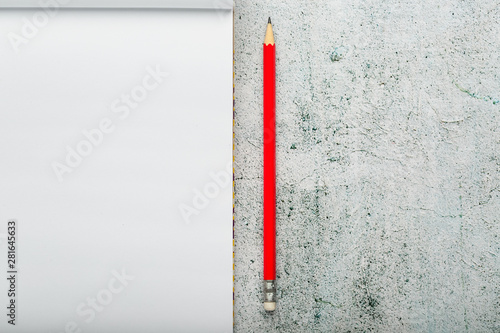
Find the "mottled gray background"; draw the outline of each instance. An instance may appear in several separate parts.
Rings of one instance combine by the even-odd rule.
[[[410,1],[387,0],[316,1],[236,0],[236,43],[236,215],[235,332],[500,332],[500,14],[499,0]],[[265,314],[262,304],[262,43],[267,16],[272,16],[277,44],[277,138],[278,308],[274,314]]]

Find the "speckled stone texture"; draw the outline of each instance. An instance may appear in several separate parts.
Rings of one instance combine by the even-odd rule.
[[[235,17],[236,91],[235,157],[236,163],[235,332],[500,332],[500,4],[495,0],[433,1],[387,0],[315,1],[237,0]],[[278,310],[273,314],[264,313],[262,301],[262,45],[268,15],[272,16],[277,44],[277,137]]]

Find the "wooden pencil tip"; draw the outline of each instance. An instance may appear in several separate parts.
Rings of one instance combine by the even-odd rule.
[[[274,45],[275,43],[274,39],[273,30],[271,22],[271,20],[269,17],[266,31],[266,36],[265,34],[264,44],[267,45]]]

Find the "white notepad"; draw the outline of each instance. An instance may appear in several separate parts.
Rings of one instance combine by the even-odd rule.
[[[67,5],[57,8],[55,1],[3,1],[0,5],[0,179],[0,273],[0,298],[0,332],[90,332],[94,333],[231,332],[233,299],[232,278],[232,147],[233,97],[232,76],[233,38],[233,9],[227,1],[185,0],[63,1]],[[33,8],[48,3],[49,8]]]

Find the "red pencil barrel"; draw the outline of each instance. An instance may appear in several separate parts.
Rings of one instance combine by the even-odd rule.
[[[276,99],[275,88],[275,45],[264,45],[264,60],[263,65],[264,73],[263,77],[264,89],[264,118],[263,116],[264,124],[264,172],[263,176],[264,190],[263,206],[264,206],[263,226],[264,244],[264,280],[275,280],[276,272],[276,225],[275,221],[276,215],[276,151],[275,118]]]

